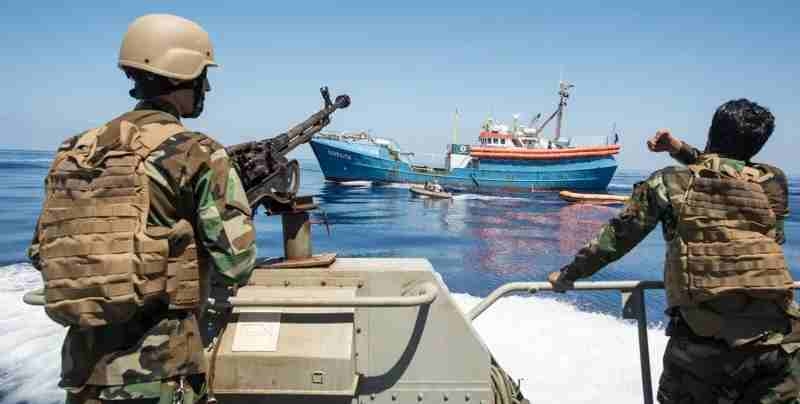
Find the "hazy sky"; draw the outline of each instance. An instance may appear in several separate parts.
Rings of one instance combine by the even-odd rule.
[[[190,127],[210,133],[225,144],[278,133],[319,107],[317,87],[327,84],[334,93],[347,92],[353,97],[353,107],[336,115],[330,130],[371,130],[373,134],[395,138],[407,149],[418,152],[443,152],[452,135],[454,109],[460,109],[459,141],[472,143],[487,113],[507,122],[515,112],[527,121],[534,112],[550,113],[555,107],[560,76],[576,84],[568,109],[564,131],[569,136],[607,135],[615,122],[622,134],[623,152],[620,158],[622,168],[655,168],[668,163],[668,158],[646,154],[644,140],[662,126],[702,147],[712,113],[719,104],[733,98],[748,97],[771,108],[777,118],[776,133],[759,157],[798,174],[800,165],[793,137],[800,128],[800,86],[793,76],[800,66],[800,1],[732,1],[606,2],[595,1],[511,2],[416,2],[303,1],[287,2],[257,1],[113,2],[4,2],[0,7],[0,72],[2,76],[0,116],[4,132],[0,147],[51,149],[63,138],[117,116],[133,103],[127,95],[130,84],[116,66],[117,49],[128,24],[138,15],[164,11],[196,20],[210,32],[221,68],[210,72],[212,88],[203,118],[186,122]]]

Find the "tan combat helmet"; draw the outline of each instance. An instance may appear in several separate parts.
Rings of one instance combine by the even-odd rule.
[[[184,81],[193,79],[199,76],[207,66],[218,66],[214,60],[214,51],[208,34],[199,24],[184,18],[167,14],[150,14],[138,18],[131,23],[123,39],[119,55],[118,64],[121,69],[126,67],[138,69],[169,78]]]

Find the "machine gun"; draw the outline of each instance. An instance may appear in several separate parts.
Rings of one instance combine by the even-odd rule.
[[[301,123],[272,138],[239,144],[225,148],[226,152],[237,166],[253,214],[258,207],[263,205],[268,215],[292,210],[300,182],[299,163],[295,160],[287,160],[286,155],[300,145],[309,142],[314,135],[330,123],[330,117],[335,110],[349,107],[350,99],[348,95],[338,95],[332,103],[327,86],[320,89],[325,106]]]
[[[314,135],[329,124],[332,113],[338,109],[347,108],[351,103],[348,95],[338,95],[332,103],[327,86],[320,89],[324,104],[323,108],[301,123],[272,138],[239,144],[226,148],[227,153],[235,164],[243,184],[253,215],[259,206],[263,206],[267,215],[281,214],[283,224],[284,258],[274,262],[275,266],[300,266],[330,264],[335,258],[335,254],[311,255],[310,216],[308,212],[316,208],[312,196],[297,197],[300,181],[300,170],[298,161],[287,159],[286,155],[297,147],[310,141]]]

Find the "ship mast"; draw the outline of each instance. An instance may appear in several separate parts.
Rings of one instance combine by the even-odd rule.
[[[459,123],[459,111],[456,107],[453,122],[453,144],[457,144],[458,125]]]
[[[562,125],[564,109],[567,104],[567,100],[569,97],[569,90],[575,86],[571,84],[560,80],[560,92],[559,90],[560,100],[559,105],[557,111],[557,119],[555,132],[555,136],[554,140],[558,140],[560,138],[560,134]]]

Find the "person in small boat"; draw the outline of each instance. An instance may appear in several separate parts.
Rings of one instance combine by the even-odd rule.
[[[768,109],[746,99],[728,101],[717,109],[712,119],[705,150],[701,152],[662,130],[648,143],[654,152],[667,151],[686,167],[668,167],[658,171],[636,186],[623,211],[602,228],[599,234],[579,251],[572,262],[548,277],[556,291],[571,289],[575,280],[588,277],[628,253],[660,223],[667,246],[664,274],[669,320],[666,332],[670,339],[663,358],[663,368],[658,391],[658,401],[664,403],[800,403],[800,313],[794,299],[793,284],[782,246],[785,240],[783,223],[788,214],[788,187],[786,177],[778,167],[752,162],[753,158],[774,132],[774,117]]]
[[[434,180],[435,181],[429,181],[425,183],[425,189],[432,192],[444,192],[443,188],[438,182]]]

